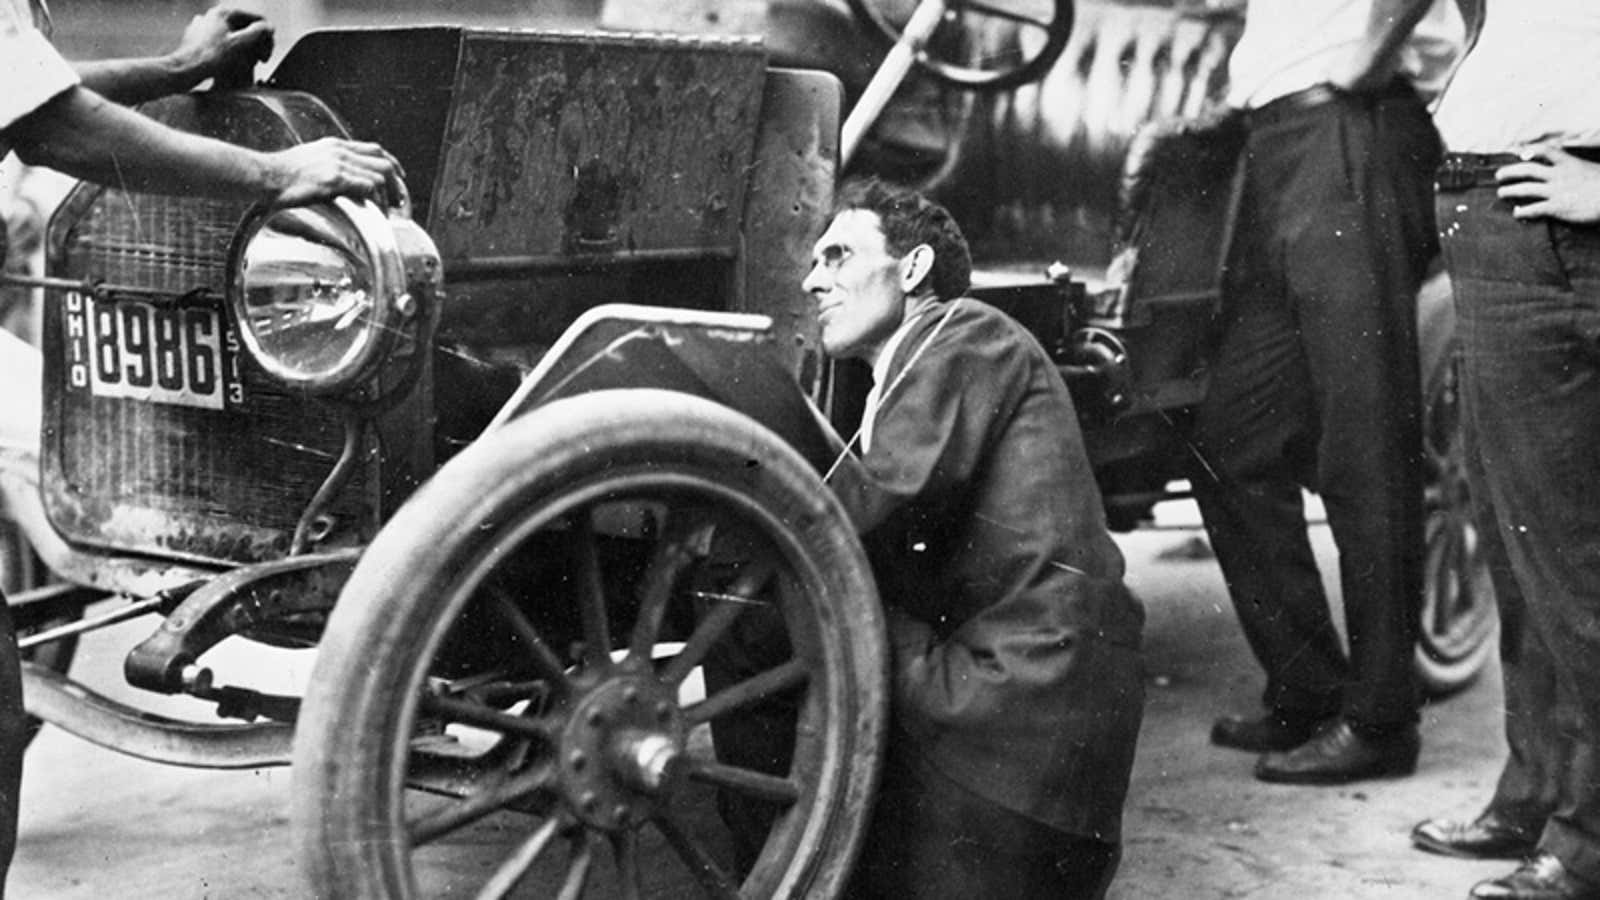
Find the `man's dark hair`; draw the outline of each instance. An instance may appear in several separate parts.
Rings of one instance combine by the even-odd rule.
[[[913,190],[895,186],[873,177],[848,182],[840,188],[834,207],[834,215],[850,210],[870,211],[878,215],[889,252],[901,257],[920,244],[926,244],[934,250],[934,264],[923,284],[931,287],[935,295],[944,301],[963,296],[970,287],[972,266],[969,246],[959,227],[947,209]]]

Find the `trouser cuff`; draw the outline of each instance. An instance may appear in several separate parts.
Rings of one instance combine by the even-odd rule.
[[[1600,888],[1600,847],[1592,836],[1585,835],[1568,824],[1556,819],[1552,819],[1547,822],[1539,843],[1539,849],[1555,856],[1570,873]]]

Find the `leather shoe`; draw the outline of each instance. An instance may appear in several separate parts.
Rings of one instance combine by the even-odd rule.
[[[1467,822],[1439,819],[1424,820],[1411,831],[1412,844],[1419,849],[1447,856],[1471,859],[1499,859],[1522,860],[1531,856],[1536,849],[1540,828],[1515,821],[1490,808],[1485,810],[1477,819]]]
[[[1593,900],[1600,895],[1600,886],[1580,878],[1566,869],[1559,859],[1548,853],[1539,853],[1506,876],[1481,882],[1474,886],[1468,896],[1474,900]]]
[[[1230,716],[1216,720],[1211,731],[1211,742],[1218,746],[1258,753],[1288,750],[1301,745],[1311,738],[1331,716],[1326,716],[1274,709],[1257,718]]]
[[[1365,736],[1357,732],[1349,721],[1341,718],[1327,726],[1307,742],[1287,752],[1265,754],[1258,761],[1254,774],[1262,781],[1287,784],[1341,784],[1369,778],[1408,775],[1415,771],[1420,748],[1420,736],[1414,724],[1381,735]]]

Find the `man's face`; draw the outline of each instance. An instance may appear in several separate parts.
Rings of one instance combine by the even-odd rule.
[[[812,267],[802,286],[817,299],[822,348],[831,356],[860,358],[871,361],[903,319],[906,293],[902,285],[902,260],[889,252],[878,214],[864,210],[847,210],[836,216],[814,246]]]

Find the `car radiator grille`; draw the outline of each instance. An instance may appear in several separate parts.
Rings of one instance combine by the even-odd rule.
[[[78,186],[51,224],[51,275],[160,291],[158,298],[131,294],[97,306],[79,292],[50,290],[45,317],[45,413],[43,493],[53,524],[70,540],[110,549],[212,561],[251,562],[283,556],[304,509],[340,456],[344,429],[338,409],[276,388],[241,354],[222,305],[228,248],[245,207],[195,198],[165,198]],[[378,483],[376,444],[369,439],[353,480],[330,511],[338,534],[358,539],[374,531],[378,505],[368,488]]]

